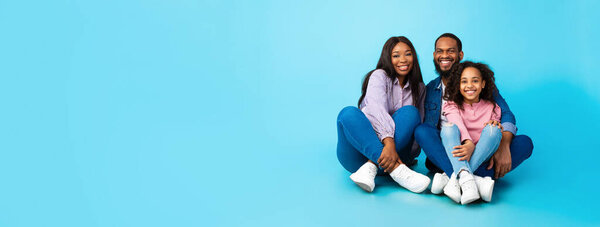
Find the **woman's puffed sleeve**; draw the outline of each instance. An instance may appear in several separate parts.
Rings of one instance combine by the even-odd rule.
[[[388,112],[388,92],[390,84],[389,79],[383,70],[375,70],[372,74],[369,80],[365,96],[363,100],[363,106],[361,109],[371,123],[380,141],[388,137],[394,138],[395,125],[391,116]]]

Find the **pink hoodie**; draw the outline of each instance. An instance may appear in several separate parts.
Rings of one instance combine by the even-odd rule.
[[[443,113],[447,118],[448,122],[457,125],[461,134],[461,141],[468,139],[472,140],[474,144],[477,144],[484,126],[484,124],[491,120],[500,121],[501,108],[496,104],[495,106],[490,101],[481,100],[477,103],[473,103],[472,105],[467,104],[463,104],[464,110],[460,110],[457,105],[457,104],[451,101],[446,102],[443,107]]]

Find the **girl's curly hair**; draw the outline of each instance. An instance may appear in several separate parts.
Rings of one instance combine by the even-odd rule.
[[[479,95],[480,99],[486,100],[490,102],[495,106],[494,95],[497,90],[495,83],[495,79],[494,74],[486,64],[481,63],[477,63],[469,61],[465,61],[455,65],[451,70],[448,82],[448,86],[446,88],[444,98],[449,101],[453,101],[462,111],[463,109],[464,98],[460,91],[460,84],[462,72],[468,67],[472,67],[478,70],[480,73],[483,81],[485,81],[485,86]]]

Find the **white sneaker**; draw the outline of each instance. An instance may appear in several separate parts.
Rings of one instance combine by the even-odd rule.
[[[368,163],[363,164],[356,172],[350,175],[351,180],[359,186],[359,187],[368,192],[372,192],[373,191],[375,186],[375,182],[374,180],[377,173],[377,166],[370,162],[366,162]]]
[[[466,171],[461,171],[459,175],[460,175],[460,177],[459,182],[462,193],[461,200],[461,204],[467,204],[472,202],[480,198],[479,192],[474,178],[472,174]]]
[[[490,176],[482,177],[474,175],[475,181],[477,185],[478,190],[481,197],[485,202],[490,202],[491,200],[495,182]]]
[[[393,179],[395,181],[401,186],[415,193],[420,193],[428,187],[431,180],[426,176],[422,174],[416,172],[407,167],[405,164],[401,164],[389,174]]]
[[[431,192],[434,194],[438,194],[442,193],[444,188],[447,184],[449,180],[448,175],[447,177],[446,173],[436,173],[433,178],[431,188]]]
[[[448,181],[446,185],[443,189],[445,195],[446,195],[450,198],[457,203],[460,203],[461,198],[461,194],[460,187],[458,183],[457,177],[456,173],[453,173]]]

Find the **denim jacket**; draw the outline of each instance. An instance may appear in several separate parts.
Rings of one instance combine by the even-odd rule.
[[[441,77],[438,77],[427,84],[426,89],[426,96],[424,105],[425,109],[424,124],[428,124],[433,127],[438,128],[441,112],[441,104],[442,94],[441,81]],[[501,109],[501,123],[504,128],[504,131],[508,131],[515,135],[517,131],[516,125],[516,121],[515,117],[509,108],[507,103],[497,90],[494,95],[494,99],[497,104]]]

